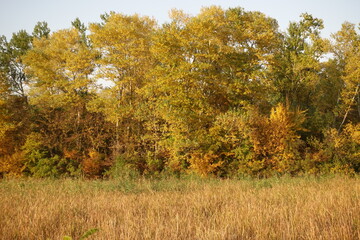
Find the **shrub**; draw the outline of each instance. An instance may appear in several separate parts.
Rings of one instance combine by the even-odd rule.
[[[42,142],[42,138],[41,134],[37,133],[31,133],[28,137],[22,149],[24,154],[25,162],[24,170],[27,175],[38,177],[49,177],[72,176],[79,176],[80,174],[79,164],[76,160],[67,158],[63,158],[56,154],[52,155]]]
[[[116,159],[114,163],[111,167],[105,174],[105,176],[108,176],[112,178],[127,180],[137,179],[140,175],[140,174],[136,167],[131,163],[131,160],[122,155],[121,155],[116,158]]]
[[[93,151],[90,151],[86,157],[82,159],[81,164],[81,168],[84,173],[87,177],[96,177],[100,176],[102,172],[104,167],[104,163],[105,157],[104,155],[96,151],[92,150]]]
[[[299,163],[301,158],[299,149],[303,144],[298,133],[302,129],[302,125],[305,119],[305,113],[299,110],[291,111],[286,105],[280,104],[272,109],[270,116],[259,113],[256,109],[250,110],[247,112],[229,112],[219,117],[212,128],[213,143],[212,148],[218,157],[220,155],[224,163],[222,165],[224,172],[235,174],[257,176],[270,176],[276,174],[283,174],[288,173],[293,174],[299,170]],[[237,169],[236,174],[232,169]]]
[[[0,157],[0,175],[7,176],[21,176],[24,169],[24,160],[25,162],[24,154],[22,151],[18,151],[13,154],[9,155],[5,155]]]
[[[308,140],[309,148],[303,164],[304,171],[311,173],[340,173],[351,174],[360,172],[360,124],[355,125],[348,123],[341,132],[335,129],[329,129],[325,131],[323,141],[316,138],[311,138]]]
[[[190,170],[191,170],[202,176],[206,176],[212,173],[215,173],[217,168],[221,167],[223,163],[223,161],[219,160],[219,156],[211,152],[205,153],[194,152],[191,156],[190,161]]]

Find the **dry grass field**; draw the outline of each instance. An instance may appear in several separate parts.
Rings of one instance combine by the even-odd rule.
[[[219,180],[183,179],[127,181],[114,180],[102,181],[67,180],[4,180],[0,182],[0,240],[30,239],[62,239],[67,236],[77,239],[89,229],[97,228],[99,230],[87,239],[241,239],[360,239],[360,178],[329,177],[327,178],[276,178],[264,180]]]

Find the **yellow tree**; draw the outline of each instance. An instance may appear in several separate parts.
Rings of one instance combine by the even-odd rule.
[[[23,59],[26,66],[26,70],[30,77],[29,101],[34,108],[36,116],[34,136],[29,136],[29,141],[35,139],[41,142],[42,149],[46,149],[42,156],[51,158],[56,156],[71,161],[75,161],[74,165],[78,165],[83,157],[91,151],[92,143],[89,139],[93,133],[89,132],[96,123],[91,123],[92,116],[86,111],[86,104],[91,97],[90,91],[95,81],[91,77],[94,67],[95,54],[84,41],[83,34],[77,29],[73,28],[71,29],[61,30],[52,34],[47,38],[35,38],[33,42],[33,49],[26,54]],[[57,165],[58,161],[53,160],[48,164]],[[25,146],[39,146],[39,144],[31,144],[29,143]],[[32,149],[25,150],[30,154]],[[40,134],[42,138],[36,137]],[[58,171],[68,171],[66,169]]]
[[[151,71],[152,80],[145,87],[144,91],[149,100],[149,105],[154,109],[153,118],[148,120],[153,122],[152,128],[161,130],[161,134],[158,138],[159,147],[167,150],[170,161],[166,164],[173,170],[178,170],[184,167],[190,152],[199,147],[201,137],[205,137],[206,129],[217,112],[227,108],[228,101],[224,98],[227,87],[218,85],[222,80],[220,63],[221,59],[220,50],[224,46],[223,39],[228,34],[223,34],[225,19],[224,10],[215,8],[203,9],[200,15],[196,17],[192,17],[178,10],[173,10],[170,15],[172,21],[162,26],[154,35],[153,40],[152,52],[158,64]]]
[[[335,55],[335,59],[338,63],[338,65],[342,74],[341,78],[343,81],[343,89],[342,87],[340,102],[341,100],[340,111],[340,115],[341,121],[339,127],[339,131],[344,123],[350,120],[354,122],[354,123],[358,123],[360,118],[360,36],[356,30],[355,25],[350,23],[344,23],[341,30],[332,36],[334,37],[335,43],[333,47],[333,51]]]
[[[110,121],[115,124],[115,155],[123,154],[138,155],[134,157],[139,159],[141,154],[140,143],[142,132],[142,114],[140,110],[140,105],[142,101],[139,91],[147,81],[147,76],[154,63],[153,59],[150,53],[151,37],[156,26],[156,22],[150,18],[136,15],[130,16],[113,13],[103,16],[104,22],[99,24],[91,24],[90,29],[91,33],[90,38],[94,48],[97,50],[99,57],[97,61],[99,67],[97,70],[97,80],[107,81],[107,87],[101,91],[97,100],[93,101],[92,106],[92,110],[103,112]]]
[[[278,30],[278,25],[276,20],[269,17],[260,12],[247,12],[240,8],[233,8],[226,12],[228,21],[228,25],[230,29],[229,38],[229,44],[232,48],[232,52],[226,56],[228,69],[228,73],[233,80],[231,87],[231,93],[233,105],[237,107],[248,107],[255,106],[268,111],[272,106],[268,103],[273,101],[270,94],[272,89],[272,78],[270,74],[275,62],[275,58],[279,52],[279,46],[281,43],[281,35]]]
[[[82,43],[78,30],[74,29],[68,30],[61,30],[52,34],[49,38],[34,39],[33,45],[33,49],[24,57],[24,61],[27,66],[27,71],[31,78],[30,100],[32,104],[54,108],[66,106],[77,102],[89,92],[90,85],[94,82],[89,78],[94,68],[93,62],[95,54]]]
[[[279,36],[276,21],[258,12],[246,12],[240,8],[225,10],[218,7],[202,8],[198,16],[190,16],[176,9],[171,12],[172,21],[158,30],[154,37],[152,52],[158,63],[152,72],[153,81],[145,87],[153,96],[157,117],[165,121],[167,128],[163,143],[168,146],[171,158],[184,163],[190,159],[193,163],[218,165],[210,161],[217,161],[214,155],[206,155],[208,144],[208,130],[214,122],[218,114],[223,113],[232,108],[239,108],[255,104],[264,106],[267,98],[266,90],[268,83],[266,75],[267,67],[271,62],[276,48]],[[208,156],[208,163],[193,160],[199,156]],[[211,169],[209,168],[195,165],[192,169]]]

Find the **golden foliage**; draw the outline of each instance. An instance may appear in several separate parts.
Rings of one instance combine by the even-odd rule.
[[[251,130],[249,136],[254,148],[254,151],[256,155],[255,159],[264,161],[264,167],[277,172],[282,173],[290,171],[292,167],[295,167],[295,162],[298,158],[298,148],[301,143],[298,131],[303,130],[301,126],[305,119],[304,111],[291,111],[287,106],[280,104],[271,110],[270,118],[254,112],[250,119],[249,123]]]
[[[33,38],[23,30],[8,43],[4,37],[0,37],[0,153],[4,172],[14,171],[22,151],[30,174],[41,176],[75,175],[82,171],[89,177],[101,176],[109,158],[115,164],[120,157],[119,172],[122,164],[143,175],[157,174],[168,171],[176,173],[192,171],[204,176],[212,174],[223,177],[235,174],[248,174],[257,176],[318,171],[326,165],[330,169],[347,169],[360,172],[358,127],[360,108],[359,61],[359,36],[353,24],[345,23],[341,31],[334,35],[335,41],[332,51],[336,54],[326,63],[321,62],[330,42],[321,38],[322,20],[303,13],[299,22],[291,22],[286,33],[279,32],[277,21],[262,13],[236,8],[225,9],[214,6],[202,8],[198,15],[192,16],[180,10],[170,11],[170,22],[159,26],[154,19],[144,16],[113,13],[102,15],[102,22],[90,24],[88,30],[77,18],[72,28],[57,31],[49,35],[46,24],[39,25]]]
[[[25,168],[24,164],[25,160],[24,152],[20,151],[18,151],[10,155],[6,155],[0,156],[0,174],[4,174],[7,176],[21,176]]]
[[[91,151],[87,154],[89,155],[83,159],[81,163],[82,169],[86,176],[91,177],[95,177],[100,176],[100,174],[103,168],[104,160],[104,156],[98,152],[96,151]]]
[[[190,164],[190,169],[202,176],[207,176],[212,173],[215,173],[217,168],[221,167],[223,163],[220,159],[219,161],[219,156],[216,155],[210,152],[208,153],[198,153],[196,152],[192,154],[189,161],[191,165]]]
[[[327,173],[329,172],[334,173],[343,173],[352,175],[360,169],[360,143],[359,139],[360,129],[360,124],[352,124],[350,123],[345,125],[341,132],[335,129],[329,129],[325,131],[323,141],[316,139],[308,140],[311,147],[307,154],[307,158],[305,162],[305,168],[304,170],[310,173],[318,173],[322,172]]]
[[[75,102],[79,102],[81,94],[88,92],[91,82],[90,75],[93,71],[94,65],[95,52],[91,51],[82,41],[82,35],[75,29],[70,29],[66,30],[61,30],[52,34],[49,38],[34,39],[33,48],[22,58],[27,67],[26,72],[32,77],[30,82],[31,88],[29,94],[32,103],[39,106],[48,106],[53,108],[66,106]]]

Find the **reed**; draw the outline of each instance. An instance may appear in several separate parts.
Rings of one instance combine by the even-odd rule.
[[[360,239],[360,178],[331,177],[330,178],[276,178],[264,180],[211,180],[192,179],[142,180],[127,182],[117,180],[99,181],[69,180],[4,180],[0,182],[0,235],[2,240],[31,239],[62,239],[65,235],[77,240],[89,229],[99,229],[87,239],[250,239]]]

